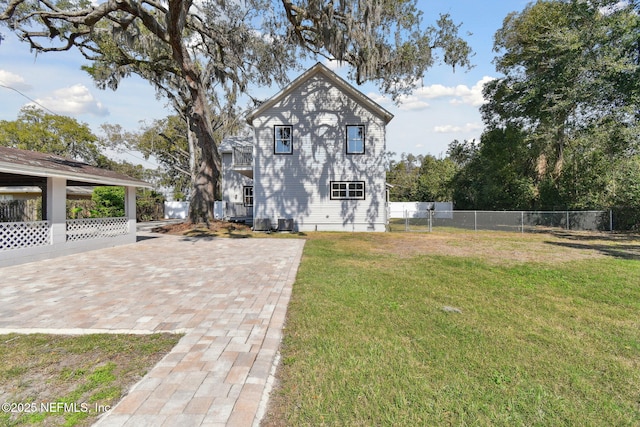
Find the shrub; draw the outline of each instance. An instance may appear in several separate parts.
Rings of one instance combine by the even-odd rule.
[[[95,187],[92,195],[92,199],[95,203],[95,207],[91,212],[91,216],[96,218],[115,217],[121,217],[125,216],[125,193],[123,187]]]

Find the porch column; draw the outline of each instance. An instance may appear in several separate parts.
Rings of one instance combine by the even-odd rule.
[[[47,219],[51,223],[52,237],[51,244],[64,244],[66,241],[66,179],[57,177],[47,177],[47,195],[46,199],[47,209],[46,211]]]
[[[129,225],[129,234],[135,237],[136,233],[136,188],[127,186],[125,189],[125,216],[127,217]]]

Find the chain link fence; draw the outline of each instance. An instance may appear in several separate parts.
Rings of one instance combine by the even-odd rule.
[[[587,231],[614,231],[614,211],[464,211],[420,210],[418,211],[406,211],[403,218],[390,218],[390,231],[430,232],[435,229],[452,228],[472,230],[476,231],[485,230],[520,232],[538,232],[550,229],[557,229]]]

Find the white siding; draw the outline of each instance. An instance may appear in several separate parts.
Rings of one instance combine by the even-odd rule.
[[[222,155],[222,200],[224,203],[225,207],[230,203],[243,203],[243,190],[244,186],[253,186],[253,180],[237,172],[232,169],[233,164],[232,153],[223,152]]]
[[[298,231],[326,230],[349,231],[385,231],[386,222],[385,177],[385,121],[335,87],[322,73],[318,73],[302,84],[261,115],[253,120],[256,140],[254,178],[254,218],[270,218],[273,226],[277,225],[278,218],[293,218]],[[331,200],[330,195],[330,181],[365,181],[365,200]],[[365,155],[346,155],[346,125],[365,125]],[[274,125],[291,125],[293,129],[293,155],[274,155]]]

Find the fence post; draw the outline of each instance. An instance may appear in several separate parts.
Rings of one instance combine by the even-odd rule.
[[[404,210],[405,224],[405,232],[408,232],[409,230],[409,226],[408,219],[407,210]]]
[[[613,232],[613,213],[611,208],[609,213],[610,225],[610,232]]]
[[[566,211],[566,224],[567,230],[570,230],[569,217],[569,211]]]
[[[474,231],[477,231],[477,211],[474,210]]]
[[[427,211],[429,212],[429,232],[432,232],[432,219],[433,211],[431,210]]]
[[[521,233],[524,233],[524,213],[525,212],[521,211]]]

